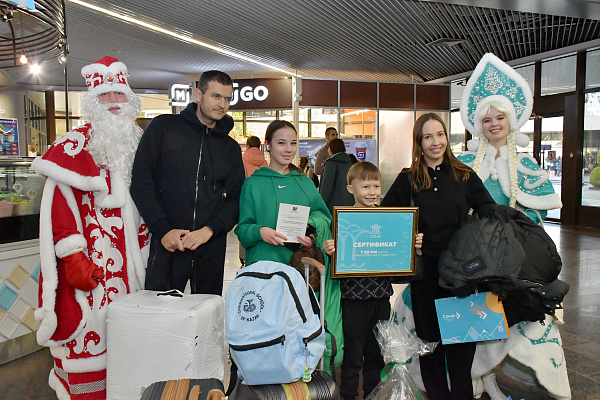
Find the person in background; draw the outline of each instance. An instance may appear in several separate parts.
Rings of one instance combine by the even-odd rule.
[[[344,400],[355,399],[359,391],[359,376],[362,370],[363,384],[363,398],[367,398],[380,381],[380,373],[385,365],[380,349],[373,330],[379,320],[389,320],[391,308],[389,298],[394,293],[389,278],[384,277],[341,278],[342,316],[345,343],[344,358],[342,364],[340,394]],[[370,162],[359,162],[352,166],[347,175],[347,191],[352,195],[354,202],[354,207],[375,207],[381,193],[381,175],[379,169]],[[329,239],[324,244],[324,250],[331,257],[335,250],[334,239]],[[415,248],[421,248],[423,234],[417,234]],[[330,144],[336,144],[334,139]],[[327,174],[327,164],[325,170]]]
[[[328,127],[325,131],[325,136],[327,143],[321,147],[321,148],[317,153],[315,160],[314,167],[314,173],[320,177],[323,174],[324,164],[326,160],[329,156],[328,147],[329,142],[334,139],[337,139],[339,135],[337,129],[333,127]]]
[[[263,260],[274,261],[289,265],[291,257],[296,249],[303,247],[311,250],[314,240],[317,247],[321,249],[324,241],[331,238],[331,215],[313,182],[300,172],[292,162],[298,150],[297,130],[289,121],[275,120],[268,125],[265,135],[265,146],[270,155],[269,167],[263,167],[254,172],[244,183],[240,199],[240,219],[235,231],[241,244],[246,250],[246,265]],[[308,223],[305,235],[294,238],[289,238],[275,230],[281,203],[310,207]],[[343,340],[341,329],[341,312],[339,296],[339,282],[330,279],[329,264],[327,273],[325,315],[330,330],[337,340],[338,349],[337,364],[341,363]],[[328,334],[325,365],[328,366],[331,353],[331,342]]]
[[[352,164],[356,164],[358,161],[358,160],[354,154],[351,153],[347,155],[349,156],[349,157],[352,163]]]
[[[303,173],[310,179],[311,179],[317,188],[319,187],[319,180],[310,167],[309,160],[308,162],[308,157],[300,157],[299,160],[299,170]]]
[[[334,139],[329,142],[329,150],[330,156],[325,162],[323,173],[319,187],[319,191],[329,210],[333,214],[333,206],[352,206],[355,202],[353,195],[347,189],[347,175],[352,165],[350,158],[346,152],[345,144],[342,139]]]
[[[153,119],[143,135],[134,161],[131,190],[131,194],[152,235],[145,285],[146,290],[166,291],[168,284],[168,264],[172,254],[173,274],[172,279],[173,289],[184,290],[189,279],[192,293],[222,294],[227,233],[236,225],[239,213],[239,195],[245,178],[240,145],[228,135],[234,125],[232,117],[227,114],[233,91],[233,83],[228,75],[219,71],[209,71],[202,74],[195,91],[196,103],[190,103],[179,115],[162,115]]]
[[[416,120],[413,131],[412,166],[400,173],[380,205],[388,207],[409,207],[411,203],[411,193],[419,213],[418,231],[423,233],[422,257],[425,279],[409,284],[417,336],[426,341],[441,341],[434,300],[451,296],[450,292],[439,286],[438,260],[441,254],[471,208],[480,215],[490,216],[495,204],[478,176],[452,154],[448,141],[447,131],[442,119],[435,113],[426,113]],[[423,381],[428,398],[439,400],[473,400],[471,369],[476,344],[472,342],[448,345],[438,345],[433,353],[419,358]],[[450,380],[450,389],[447,382],[446,366]]]
[[[261,144],[260,138],[256,136],[251,136],[247,138],[246,145],[246,149],[242,156],[246,178],[252,175],[253,172],[259,168],[267,165],[264,155],[260,148]]]
[[[141,102],[128,85],[127,67],[115,58],[107,56],[81,69],[89,90],[81,95],[81,104],[87,124],[68,132],[57,139],[43,156],[35,159],[33,165],[38,175],[47,176],[40,213],[40,247],[41,263],[39,299],[39,309],[35,311],[35,317],[40,323],[36,338],[40,345],[50,347],[54,362],[48,381],[59,399],[106,400],[107,335],[106,318],[108,305],[122,296],[143,288],[148,239],[148,232],[135,207],[129,193],[133,160],[142,131],[135,122],[141,108]]]

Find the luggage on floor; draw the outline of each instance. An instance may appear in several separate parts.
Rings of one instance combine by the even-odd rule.
[[[107,395],[110,400],[129,400],[139,398],[145,388],[155,382],[188,378],[200,379],[215,378],[222,381],[224,373],[224,309],[223,300],[220,296],[203,294],[193,295],[184,295],[177,291],[163,292],[147,291],[143,290],[122,297],[111,303],[108,309],[107,327],[108,331],[107,348]]]
[[[245,383],[252,385],[293,382],[314,371],[325,350],[325,332],[321,325],[319,317],[319,308],[313,291],[307,285],[300,273],[291,266],[271,261],[259,261],[240,270],[228,289],[225,298],[225,329],[232,359],[236,364]]]
[[[222,382],[217,379],[182,379],[180,380],[175,380],[156,382],[151,385],[144,391],[140,400],[220,400],[224,399],[224,390]]]
[[[249,386],[239,382],[229,397],[230,400],[331,400],[339,400],[339,391],[333,379],[324,371],[318,370],[313,373],[311,381],[307,383],[301,380],[287,384],[276,384]]]

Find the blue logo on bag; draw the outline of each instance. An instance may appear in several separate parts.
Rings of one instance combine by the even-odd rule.
[[[240,301],[238,305],[238,314],[242,321],[253,321],[257,319],[264,308],[264,302],[263,298],[259,294],[254,291],[246,291],[241,297]],[[255,312],[257,308],[257,304],[259,308],[257,312]]]
[[[486,265],[484,261],[476,257],[463,263],[462,266],[464,272],[466,276],[472,275],[481,270],[486,268]]]

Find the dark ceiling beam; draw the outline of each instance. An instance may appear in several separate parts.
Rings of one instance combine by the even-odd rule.
[[[594,0],[529,0],[525,1],[521,0],[447,0],[443,3],[450,3],[458,5],[480,7],[544,14],[589,19],[595,19],[600,20],[600,3]],[[439,2],[441,1],[421,0],[426,1]]]

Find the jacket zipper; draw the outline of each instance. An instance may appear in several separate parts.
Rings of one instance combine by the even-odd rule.
[[[195,197],[193,214],[193,218],[192,231],[196,230],[196,214],[198,197],[199,185],[199,179],[201,162],[202,158],[204,140],[207,138],[202,138],[197,168],[196,183]],[[192,292],[195,293],[196,291],[196,280],[195,261],[194,252],[192,252],[191,277],[190,284],[192,288]],[[208,137],[208,127],[206,127],[206,134]]]
[[[198,165],[197,166],[196,185],[195,198],[193,216],[193,221],[192,230],[196,230],[196,213],[198,197],[199,185],[199,181],[200,167],[202,158],[204,139],[206,138],[202,138],[201,145],[199,153]],[[206,129],[206,134],[208,137],[208,126]]]
[[[283,348],[285,340],[285,335],[282,335],[279,337],[268,341],[250,344],[244,345],[236,345],[230,344],[231,348],[236,351],[247,351],[271,346],[280,343]]]

